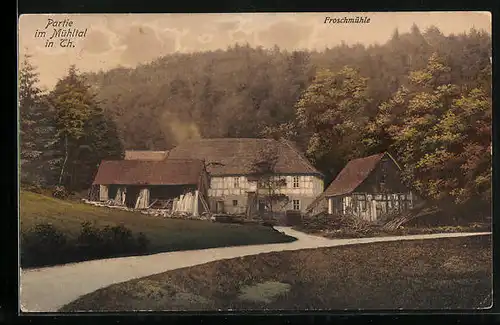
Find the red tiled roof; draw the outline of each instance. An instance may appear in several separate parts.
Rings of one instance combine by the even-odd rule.
[[[259,159],[260,152],[268,150],[277,153],[278,159],[275,169],[276,173],[287,174],[314,174],[322,177],[322,174],[296,149],[292,143],[285,141],[279,141],[271,139],[243,138],[215,138],[209,139],[189,140],[170,150],[168,157],[176,159],[197,159],[204,160],[207,166],[207,170],[213,175],[217,176],[228,175],[251,175],[254,163]]]
[[[350,193],[354,191],[370,174],[374,169],[385,153],[380,153],[374,155],[349,161],[348,163],[324,192],[325,196],[328,197],[336,196]]]
[[[204,169],[204,163],[199,160],[190,160],[169,159],[161,161],[121,160],[102,161],[99,168],[93,184],[100,184],[107,185],[111,184],[130,185],[193,185],[198,184],[201,175]]]

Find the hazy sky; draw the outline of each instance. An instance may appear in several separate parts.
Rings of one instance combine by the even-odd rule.
[[[422,31],[434,24],[446,35],[466,31],[473,27],[491,32],[491,15],[487,12],[406,12],[394,13],[378,12],[376,13],[281,13],[217,14],[139,14],[25,15],[21,16],[19,23],[19,55],[20,59],[27,51],[32,57],[32,63],[39,69],[41,86],[50,88],[64,75],[71,64],[75,64],[80,71],[91,71],[106,70],[119,66],[132,67],[169,53],[223,49],[237,42],[258,46],[271,47],[276,44],[281,48],[290,49],[322,49],[336,45],[343,41],[349,44],[358,43],[385,43],[397,27],[401,33],[408,31],[414,22]],[[61,40],[65,40],[69,36],[60,34],[51,39],[53,47],[45,47],[46,41],[60,28],[63,33],[68,29],[86,31],[85,37],[69,37],[75,47],[61,47]],[[344,18],[365,17],[370,19],[369,23],[324,23],[326,16],[339,19]],[[47,26],[49,19],[58,26]],[[68,45],[68,41],[63,41],[62,45]],[[72,26],[68,26],[68,21],[72,21]],[[39,32],[46,32],[45,36]]]

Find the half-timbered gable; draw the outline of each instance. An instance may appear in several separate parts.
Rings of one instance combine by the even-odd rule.
[[[327,209],[329,214],[347,214],[357,216],[370,221],[379,221],[384,219],[391,214],[402,212],[411,208],[414,203],[415,197],[411,191],[404,183],[401,176],[401,169],[397,163],[391,155],[387,153],[382,153],[350,161],[329,186],[322,195],[325,199],[327,204]]]

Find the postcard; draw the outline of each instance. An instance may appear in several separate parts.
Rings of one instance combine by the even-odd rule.
[[[472,310],[492,308],[492,45],[490,12],[374,12],[147,14],[21,14],[18,25],[20,306],[21,312],[212,311],[281,311]]]

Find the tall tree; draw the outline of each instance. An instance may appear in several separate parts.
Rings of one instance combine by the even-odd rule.
[[[59,80],[56,85],[54,90],[49,94],[49,100],[56,114],[58,136],[61,141],[62,150],[64,154],[58,181],[59,185],[63,185],[64,178],[67,174],[68,163],[71,164],[72,160],[79,149],[79,140],[84,136],[85,126],[90,117],[92,109],[95,104],[94,96],[89,92],[89,88],[77,73],[76,67],[73,64],[69,69],[67,76]]]
[[[296,106],[297,112],[297,122],[303,128],[310,131],[311,135],[308,145],[307,154],[322,169],[334,173],[338,172],[348,159],[363,154],[364,149],[361,145],[362,132],[367,122],[367,109],[370,102],[367,92],[367,79],[361,76],[355,68],[346,67],[335,73],[329,70],[320,70],[313,81],[302,95]]]
[[[89,86],[82,76],[78,74],[75,66],[71,66],[67,76],[59,80],[54,89],[49,95],[49,101],[55,112],[59,148],[63,154],[61,158],[58,184],[74,189],[83,189],[89,185],[100,160],[104,158],[110,158],[121,157],[123,150],[114,125],[107,119]]]
[[[381,105],[379,113],[374,123],[370,125],[371,130],[379,130],[379,134],[383,132],[390,140],[390,148],[395,151],[403,166],[405,179],[411,184],[427,199],[448,207],[474,203],[480,197],[485,198],[484,202],[490,201],[491,159],[491,100],[485,91],[477,88],[470,91],[465,87],[450,84],[451,70],[437,54],[432,54],[425,69],[412,72],[409,77],[410,84],[406,87],[402,87],[391,99]]]
[[[276,206],[278,206],[278,210],[284,208],[289,202],[289,197],[281,192],[282,188],[286,187],[286,179],[276,174],[276,165],[278,161],[278,154],[276,150],[272,148],[265,148],[259,151],[251,167],[252,173],[257,180],[257,202],[264,202],[266,209],[270,212],[273,218],[276,211]]]
[[[473,205],[476,212],[489,211],[491,200],[492,161],[491,150],[492,139],[491,137],[492,115],[491,98],[482,90],[477,88],[463,93],[453,101],[446,111],[433,127],[428,132],[423,144],[430,149],[416,163],[418,182],[427,195],[436,200],[446,200],[452,199],[454,205]]]
[[[20,65],[19,80],[19,137],[21,179],[22,182],[35,183],[39,185],[47,185],[51,180],[49,169],[50,161],[50,146],[54,139],[54,132],[52,116],[47,104],[43,93],[38,85],[39,79],[39,75],[35,68],[30,62],[30,56],[26,54]]]

